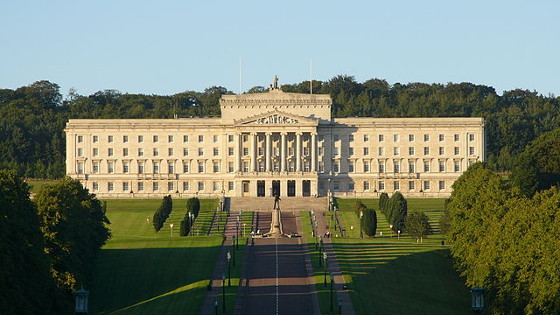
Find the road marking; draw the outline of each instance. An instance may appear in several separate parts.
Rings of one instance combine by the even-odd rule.
[[[279,313],[279,266],[278,249],[278,245],[277,238],[275,238],[275,242],[276,262],[276,315],[280,314]]]

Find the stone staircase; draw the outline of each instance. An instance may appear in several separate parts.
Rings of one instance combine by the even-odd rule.
[[[328,210],[328,197],[282,197],[280,204],[281,211],[308,211],[312,210],[319,211],[323,211]],[[271,211],[274,204],[274,197],[231,197],[229,201],[229,209],[233,210],[254,211]]]

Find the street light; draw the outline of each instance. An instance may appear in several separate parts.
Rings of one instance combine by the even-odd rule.
[[[230,262],[231,258],[231,254],[228,250],[227,254],[228,270],[228,286],[231,286],[231,267]]]
[[[215,315],[218,315],[218,302],[216,298],[214,301],[215,313]]]
[[[398,239],[400,239],[401,230],[396,231],[398,232]]]
[[[225,274],[223,274],[222,277],[223,282],[222,285],[222,313],[224,313],[226,312],[225,295]]]
[[[173,228],[174,224],[172,223],[168,224],[170,225],[171,237],[173,237]]]
[[[362,218],[363,220],[363,211],[360,211],[360,238],[364,239],[363,238],[363,228],[362,230],[363,223]]]
[[[322,266],[322,261],[321,256],[322,258],[322,251],[323,241],[322,236],[320,236],[319,251],[319,266],[323,267]]]
[[[330,289],[330,308],[331,314],[333,311],[333,305],[334,281],[334,277],[333,273],[330,273],[331,284]]]
[[[324,287],[328,286],[327,285],[327,276],[326,278],[327,272],[327,266],[328,268],[327,261],[327,253],[325,252],[323,252],[324,268]]]
[[[392,235],[394,234],[393,228],[393,225],[392,224],[388,225],[390,226],[391,233],[391,237],[392,239]]]
[[[472,311],[479,313],[483,311],[484,307],[484,289],[480,287],[474,287],[476,288],[472,288],[471,292],[472,302]]]
[[[235,260],[236,254],[236,249],[235,245],[237,237],[234,234],[232,241],[232,247],[234,251],[233,256],[233,266],[237,265],[236,264]]]

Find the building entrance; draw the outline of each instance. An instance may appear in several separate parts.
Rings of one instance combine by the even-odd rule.
[[[280,196],[281,194],[280,185],[280,181],[278,180],[273,180],[272,183],[272,196],[276,196],[276,195]]]
[[[264,180],[260,180],[258,181],[257,182],[257,197],[264,197],[265,195],[265,182]]]
[[[310,180],[303,180],[302,187],[302,196],[307,197],[311,195],[311,184]]]
[[[291,197],[294,196],[295,196],[296,188],[296,184],[295,180],[288,180],[287,185],[287,196]]]

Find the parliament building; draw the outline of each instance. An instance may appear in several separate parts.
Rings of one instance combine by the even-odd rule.
[[[84,186],[101,198],[157,198],[170,194],[176,198],[197,197],[253,197],[279,195],[283,197],[298,196],[376,197],[381,193],[399,191],[407,197],[446,197],[450,195],[453,183],[472,163],[485,160],[485,128],[483,118],[383,118],[365,117],[331,118],[332,101],[330,95],[289,93],[282,91],[275,81],[267,93],[223,95],[220,101],[221,117],[211,118],[139,119],[69,119],[65,130],[67,151],[66,160],[67,175],[81,181]]]

